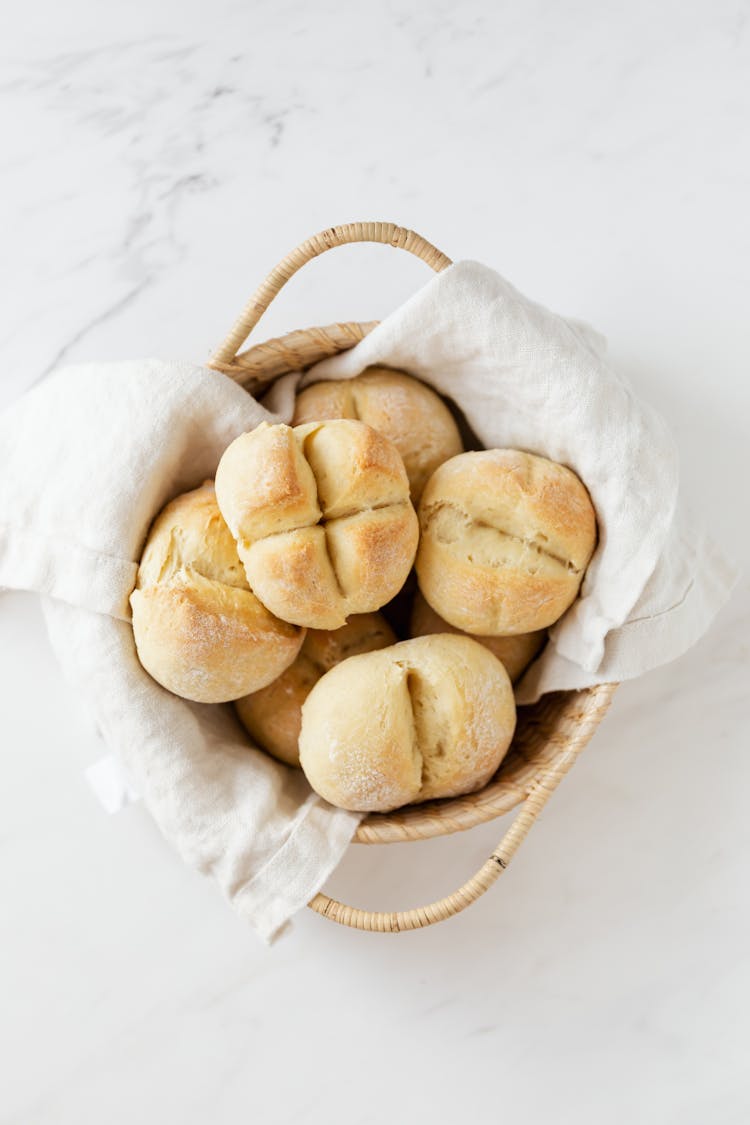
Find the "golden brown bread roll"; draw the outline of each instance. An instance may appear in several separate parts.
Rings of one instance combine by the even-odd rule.
[[[150,529],[140,563],[136,587],[130,597],[136,646],[140,662],[153,678],[170,691],[192,701],[210,703],[233,700],[272,682],[295,659],[304,638],[304,631],[274,617],[251,592],[233,538],[219,511],[212,482],[207,481],[199,488],[175,498],[160,512]]]
[[[510,744],[515,727],[516,715],[511,683],[503,666],[489,651],[470,637],[446,634],[408,640],[382,650],[348,658],[325,674],[315,685],[303,705],[299,744],[301,765],[313,789],[334,805],[356,811],[387,811],[411,802],[464,794],[482,787],[495,773]]]
[[[351,655],[378,650],[396,642],[395,635],[383,617],[377,613],[354,615],[347,624],[334,631],[309,630],[297,658],[275,681],[259,691],[236,701],[235,705],[240,719],[250,735],[259,745],[281,761],[299,767],[299,737],[302,706],[314,684],[331,668]]]
[[[405,468],[394,445],[370,427],[355,420],[332,420],[295,427],[263,424],[236,439],[223,454],[217,471],[216,490],[220,509],[234,536],[253,592],[272,613],[294,624],[333,630],[343,625],[349,615],[375,611],[393,597],[406,579],[413,561],[418,539],[418,520],[411,504]]]
[[[596,515],[587,491],[573,471],[544,458],[514,450],[489,450],[462,454],[439,467],[426,485],[419,508],[421,535],[416,565],[420,589],[431,607],[454,627],[476,635],[512,635],[535,631],[553,624],[574,601],[596,543]]]
[[[546,630],[539,630],[531,633],[518,634],[514,636],[474,636],[476,640],[487,648],[502,662],[512,682],[515,683],[531,662],[541,650],[546,640],[547,635]],[[421,593],[417,591],[412,607],[410,632],[413,637],[445,633],[454,633],[459,632],[436,613],[426,601]]]
[[[424,384],[403,372],[382,367],[372,367],[350,380],[321,382],[312,385],[300,392],[295,403],[294,425],[323,419],[344,418],[359,419],[376,429],[394,443],[404,462],[409,480],[413,503],[417,503],[428,478],[440,464],[461,452],[463,447],[459,432],[451,413],[437,394]]]

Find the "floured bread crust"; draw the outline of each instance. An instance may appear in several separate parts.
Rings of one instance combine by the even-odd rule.
[[[463,445],[457,426],[448,408],[437,394],[422,382],[400,371],[376,366],[349,380],[327,381],[314,384],[300,392],[295,403],[294,425],[325,419],[344,418],[359,419],[383,434],[395,445],[403,460],[409,480],[412,500],[416,505],[428,479],[439,465],[461,452]]]
[[[426,486],[419,508],[421,537],[416,565],[420,589],[430,606],[451,625],[468,633],[482,636],[511,635],[536,631],[552,625],[574,601],[596,544],[596,515],[586,488],[572,471],[552,461],[517,450],[488,450],[461,454],[437,469]]]
[[[470,637],[444,634],[408,640],[376,652],[350,657],[325,674],[312,689],[302,708],[302,724],[299,743],[301,765],[312,787],[333,805],[356,811],[388,811],[408,803],[464,794],[483,787],[496,771],[510,745],[515,728],[516,714],[511,682],[502,664],[485,648]]]
[[[418,520],[409,499],[409,487],[403,463],[394,445],[370,427],[355,420],[333,420],[292,427],[264,424],[236,439],[223,454],[217,471],[216,488],[220,509],[234,537],[252,589],[267,608],[282,619],[301,626],[330,630],[342,627],[349,615],[375,611],[392,598],[402,586],[414,560],[418,537]]]
[[[503,664],[512,682],[515,683],[544,646],[547,636],[546,630],[538,630],[534,632],[518,634],[513,636],[477,636],[473,638],[490,650]],[[455,633],[460,632],[436,613],[426,601],[418,590],[412,606],[410,632],[413,637],[444,633]]]
[[[314,684],[330,669],[349,656],[381,649],[396,642],[396,636],[380,613],[354,615],[347,624],[334,631],[309,630],[297,658],[274,682],[261,690],[236,701],[235,705],[240,719],[250,735],[261,747],[288,765],[299,766],[299,751],[298,744],[301,722],[301,708]]]
[[[304,638],[304,631],[273,616],[252,593],[233,538],[219,510],[211,481],[169,502],[153,523],[141,558],[136,587],[130,598],[137,655],[147,672],[163,686],[178,695],[196,702],[212,703],[233,700],[270,683],[295,659]]]

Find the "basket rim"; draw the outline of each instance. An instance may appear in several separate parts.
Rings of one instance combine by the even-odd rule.
[[[386,844],[433,838],[467,830],[504,815],[525,801],[531,791],[544,783],[545,774],[555,769],[571,756],[577,756],[589,742],[608,709],[618,683],[603,683],[577,691],[548,693],[547,702],[552,696],[563,703],[560,711],[569,737],[547,758],[536,760],[533,755],[527,758],[514,739],[508,753],[493,778],[482,788],[471,794],[405,806],[391,813],[370,813],[359,825],[353,841],[364,844]],[[518,711],[531,711],[536,704]]]

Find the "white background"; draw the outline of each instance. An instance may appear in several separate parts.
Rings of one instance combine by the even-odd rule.
[[[11,401],[61,361],[154,355],[204,361],[262,275],[294,244],[324,226],[355,219],[388,219],[415,228],[455,258],[479,258],[559,312],[587,319],[608,337],[615,362],[671,421],[682,453],[685,487],[720,540],[741,563],[750,555],[747,494],[750,393],[750,5],[740,2],[374,3],[141,1],[121,5],[42,0],[6,11],[2,60],[0,405]],[[744,1125],[749,1119],[748,687],[750,595],[746,576],[708,637],[682,660],[620,690],[607,720],[500,883],[465,915],[427,931],[390,937],[352,933],[303,911],[292,932],[270,951],[236,920],[210,884],[180,865],[139,806],[109,820],[97,807],[80,774],[102,751],[50,656],[35,599],[6,593],[0,602],[0,1122],[4,1125],[222,1125],[239,1122],[513,1121],[584,1125]],[[291,284],[257,330],[258,339],[309,324],[382,317],[427,278],[424,265],[383,248],[353,247],[325,256]],[[342,898],[370,908],[412,906],[455,888],[499,840],[502,824],[457,837],[389,848],[352,848],[331,885]]]

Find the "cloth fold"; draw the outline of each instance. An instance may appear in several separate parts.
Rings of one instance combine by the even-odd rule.
[[[222,452],[233,438],[263,421],[290,421],[297,376],[284,376],[275,383],[262,405],[224,375],[199,366],[149,361],[77,366],[53,376],[0,415],[0,586],[40,592],[52,644],[74,690],[83,697],[98,732],[124,765],[128,780],[119,793],[110,770],[106,779],[115,807],[136,787],[166,837],[190,865],[213,875],[234,908],[270,941],[317,891],[339,861],[360,821],[358,815],[334,809],[312,793],[304,777],[249,745],[229,706],[194,705],[169,694],[147,675],[136,658],[128,603],[148,526],[167,500],[213,476]],[[524,448],[570,465],[587,484],[597,511],[600,539],[577,602],[553,629],[550,643],[519,685],[519,698],[526,703],[546,692],[630,678],[679,655],[701,635],[729,593],[735,574],[723,555],[687,514],[679,498],[677,454],[666,425],[609,366],[602,337],[586,325],[561,318],[524,297],[496,273],[477,263],[462,262],[436,277],[350,351],[317,364],[303,379],[349,378],[374,362],[404,368],[456,400],[483,446]]]
[[[574,689],[631,678],[681,655],[702,634],[725,601],[737,576],[732,566],[678,502],[679,469],[676,446],[664,421],[608,363],[605,339],[588,325],[561,317],[523,296],[505,279],[479,262],[458,262],[434,278],[351,350],[320,362],[304,376],[303,385],[323,379],[351,378],[373,363],[403,368],[455,400],[484,448],[517,448],[551,458],[572,468],[586,484],[597,512],[599,541],[576,602],[550,632],[551,641],[517,686],[518,701],[530,704],[546,691]]]
[[[0,586],[40,592],[51,643],[73,690],[81,696],[94,727],[120,763],[128,784],[139,792],[165,837],[189,865],[213,876],[236,910],[269,942],[282,930],[291,916],[317,892],[346,849],[361,817],[332,807],[312,793],[304,777],[251,747],[230,706],[195,705],[166,692],[142,669],[135,652],[128,601],[135,582],[141,548],[152,519],[170,498],[212,476],[222,452],[233,438],[263,421],[289,421],[292,395],[285,397],[281,414],[270,413],[225,376],[205,368],[152,361],[87,366],[65,369],[0,414]]]

